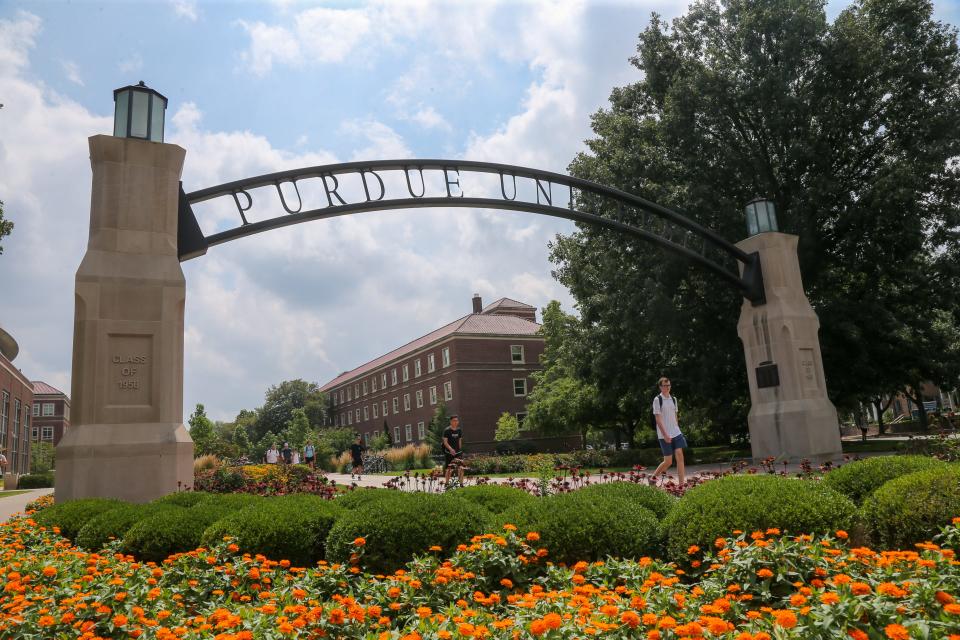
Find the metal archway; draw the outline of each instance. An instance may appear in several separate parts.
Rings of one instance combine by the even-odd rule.
[[[181,262],[205,254],[209,247],[268,230],[308,221],[364,212],[414,208],[450,207],[483,208],[531,212],[593,225],[632,235],[691,261],[716,274],[755,305],[765,304],[764,291],[759,255],[747,253],[718,235],[675,211],[618,189],[556,173],[503,164],[458,160],[385,160],[334,164],[272,173],[227,183],[185,194],[181,186],[179,211],[178,254]],[[231,198],[240,220],[239,226],[204,237],[191,206],[218,198]],[[615,203],[620,208],[635,209],[645,213],[643,221],[649,230],[575,208],[577,191]],[[500,197],[466,197],[462,183],[463,173],[499,175]],[[247,215],[256,213],[253,190],[267,188],[285,212],[281,215],[250,222]],[[311,208],[305,203],[300,186],[308,180],[315,180],[321,206]],[[742,275],[707,257],[708,247],[743,264]],[[532,181],[533,200],[518,200],[517,178]],[[439,178],[437,194],[430,194],[424,171],[439,173],[432,178]],[[345,196],[346,182],[351,176],[353,193],[364,195],[350,203]],[[566,207],[556,205],[555,185],[567,192]],[[404,180],[390,180],[391,188],[383,179],[386,172],[402,173]],[[400,193],[395,193],[394,183],[400,184]],[[295,194],[297,207],[291,206]]]

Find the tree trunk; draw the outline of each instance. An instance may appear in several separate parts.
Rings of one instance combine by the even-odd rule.
[[[634,421],[628,421],[625,426],[627,434],[628,449],[629,448],[633,449],[635,445],[634,440],[637,423]]]
[[[918,413],[918,419],[920,430],[924,431],[928,431],[928,424],[926,412],[923,403],[919,385],[912,386],[916,395],[910,395],[905,389],[904,392],[907,397],[917,405]]]
[[[877,410],[878,436],[885,434],[885,426],[883,420],[883,416],[885,412],[892,404],[895,394],[890,394],[885,406],[882,402],[882,397],[879,397],[872,399],[872,403]]]

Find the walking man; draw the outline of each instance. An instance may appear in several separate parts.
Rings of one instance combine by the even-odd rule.
[[[279,452],[276,447],[274,442],[266,452],[266,464],[277,464],[279,461]]]
[[[362,455],[365,449],[362,443],[361,435],[357,433],[355,441],[350,447],[352,462],[351,480],[355,474],[357,479],[360,480],[363,472],[363,462]]]
[[[462,487],[464,476],[462,441],[462,431],[459,426],[459,418],[456,414],[450,417],[450,425],[443,431],[442,438],[442,445],[445,458],[444,471],[445,483],[449,485],[451,470],[451,465],[457,466],[459,482]]]
[[[677,467],[680,485],[684,486],[686,482],[684,460],[684,450],[687,446],[686,440],[681,432],[678,424],[676,399],[671,395],[671,384],[669,378],[661,377],[658,382],[660,393],[653,399],[653,412],[659,442],[664,459],[651,476],[655,478],[669,469],[675,456],[677,463]]]

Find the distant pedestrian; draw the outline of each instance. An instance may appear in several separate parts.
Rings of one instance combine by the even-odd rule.
[[[300,454],[298,449],[294,449],[292,453],[292,464],[300,464]]]
[[[271,444],[270,448],[266,452],[266,464],[277,464],[279,461],[279,452],[276,447],[276,444]]]
[[[305,463],[314,469],[315,450],[314,446],[311,441],[308,441],[305,446],[304,451]]]
[[[284,442],[281,451],[281,457],[284,464],[292,464],[292,450],[288,442]]]
[[[350,446],[350,450],[352,461],[352,466],[351,479],[355,474],[358,480],[360,479],[363,472],[363,464],[362,455],[365,449],[363,445],[361,436],[357,434],[355,442]]]
[[[2,450],[0,450],[0,475],[6,472],[5,471],[8,463],[7,459]]]
[[[676,398],[671,395],[671,383],[669,379],[662,376],[658,382],[660,393],[653,399],[653,412],[659,442],[664,459],[653,473],[653,479],[665,472],[672,464],[674,458],[676,458],[679,481],[681,486],[686,484],[684,458],[684,450],[688,445],[679,427]]]
[[[459,482],[463,486],[464,474],[463,454],[462,441],[462,431],[459,425],[459,418],[456,414],[450,417],[450,425],[443,431],[442,438],[442,446],[445,459],[444,470],[445,483],[449,484],[451,472],[451,466],[457,467]]]

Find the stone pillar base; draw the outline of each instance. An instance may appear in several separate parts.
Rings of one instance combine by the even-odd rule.
[[[19,474],[8,472],[3,474],[4,484],[4,491],[14,490],[18,488]]]
[[[754,405],[748,415],[748,424],[751,437],[752,457],[756,463],[773,456],[779,462],[787,461],[793,463],[805,459],[818,463],[838,458],[841,454],[838,444],[839,432],[836,428],[836,412],[831,403],[814,403],[811,399],[781,403]]]
[[[58,502],[91,496],[116,498],[132,502],[147,502],[171,493],[191,488],[193,475],[192,455],[193,445],[186,428],[181,424],[134,423],[87,425],[82,429],[67,431],[57,448],[56,497]]]

